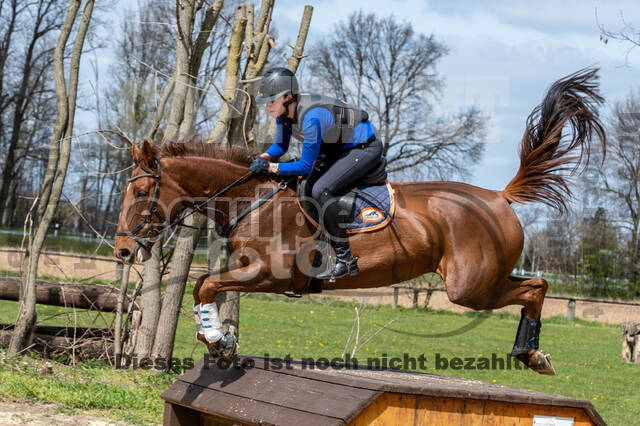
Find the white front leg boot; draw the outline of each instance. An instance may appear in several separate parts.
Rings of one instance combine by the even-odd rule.
[[[217,305],[213,302],[208,304],[202,304],[200,307],[200,320],[203,333],[208,343],[216,343],[224,336],[221,322],[219,316]]]

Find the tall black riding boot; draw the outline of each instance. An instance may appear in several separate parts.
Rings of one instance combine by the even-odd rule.
[[[357,258],[352,256],[346,232],[346,223],[349,219],[348,215],[340,211],[337,201],[328,191],[324,191],[319,198],[322,208],[324,212],[322,222],[324,229],[329,235],[330,241],[336,252],[336,262],[331,270],[316,276],[316,278],[333,282],[337,279],[347,276],[353,276],[358,275]]]

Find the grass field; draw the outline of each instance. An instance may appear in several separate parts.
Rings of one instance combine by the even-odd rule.
[[[552,318],[544,322],[541,337],[541,348],[552,355],[558,376],[548,377],[517,369],[491,370],[457,370],[436,368],[436,356],[449,359],[459,357],[491,358],[493,353],[504,358],[512,346],[518,319],[511,315],[458,314],[420,310],[392,309],[386,306],[367,308],[361,316],[360,342],[389,321],[396,319],[389,327],[380,333],[355,355],[363,363],[368,357],[402,357],[405,353],[416,359],[423,353],[426,358],[425,371],[449,376],[462,377],[590,400],[608,423],[614,425],[636,424],[640,409],[640,365],[624,364],[620,361],[620,326]],[[163,405],[159,397],[177,375],[138,370],[118,371],[97,362],[74,367],[54,363],[54,375],[43,375],[38,372],[43,361],[25,358],[0,367],[0,399],[16,401],[40,401],[60,404],[64,411],[106,416],[141,424],[161,422]],[[355,304],[321,299],[288,300],[281,296],[265,295],[248,295],[241,300],[240,353],[276,357],[336,357],[341,355],[355,318]],[[180,319],[174,357],[199,359],[204,355],[205,347],[194,340],[193,320],[185,314]],[[38,305],[38,316],[45,324],[64,324],[74,320],[68,309]],[[96,320],[94,315],[78,312],[77,324],[101,327],[114,318],[110,313]],[[403,333],[426,334],[452,331],[476,321],[478,326],[465,333],[446,337],[419,337]],[[0,322],[9,323],[15,320],[17,303],[0,301]],[[190,289],[186,290],[183,312],[190,312]]]

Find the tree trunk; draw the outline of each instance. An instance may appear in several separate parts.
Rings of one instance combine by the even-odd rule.
[[[627,294],[630,299],[634,299],[638,294],[638,286],[640,279],[640,266],[638,263],[640,259],[639,252],[639,240],[638,231],[634,229],[634,235],[633,235],[631,244],[629,268],[630,268],[629,282]]]
[[[249,8],[245,13],[247,20],[245,43],[247,47],[247,62],[242,80],[245,81],[241,89],[248,92],[250,81],[262,73],[272,46],[273,39],[268,33],[274,4],[273,0],[263,0],[258,18],[255,26],[253,26],[253,9]],[[233,97],[228,100],[236,106],[238,110],[244,114],[247,107],[247,102],[251,102],[250,109],[247,113],[247,117],[237,115],[228,121],[231,115],[231,110],[225,103],[222,109],[212,137],[213,142],[221,142],[226,135],[222,133],[227,129],[226,139],[230,145],[246,141],[245,137],[253,127],[256,112],[252,96],[249,100],[242,91],[234,90]],[[216,299],[220,316],[225,332],[232,332],[238,339],[239,321],[239,306],[240,294],[236,292],[221,292]],[[289,69],[295,73],[303,56],[304,48],[313,9],[310,5],[305,7],[294,51],[288,62]],[[235,87],[238,81],[237,74],[239,67],[235,62],[236,57],[240,60],[240,52],[234,50],[234,33],[231,40],[229,55],[233,60],[227,62],[227,80],[225,80],[225,97],[231,87]],[[211,272],[220,265],[217,256],[218,249],[214,244],[210,232],[209,243],[209,267]],[[231,56],[234,51],[236,56]]]
[[[88,180],[88,176],[84,176],[82,179],[82,183],[81,190],[80,199],[77,206],[79,211],[84,211],[85,200],[86,196]],[[74,226],[73,228],[75,233],[79,233],[82,230],[83,224],[82,218],[78,215],[75,215]]]
[[[163,327],[158,327],[156,333],[152,351],[152,359],[162,358],[166,360],[170,359],[172,355],[178,319],[182,305],[183,296],[193,255],[202,231],[199,229],[183,228],[177,241],[172,261],[172,265],[163,298],[162,306],[158,322]],[[206,225],[206,218],[199,216],[190,215],[185,221],[186,225],[199,227]]]
[[[253,5],[249,5],[246,11],[247,25],[245,33],[245,44],[247,48],[247,56],[242,79],[241,91],[235,91],[233,103],[241,114],[235,113],[229,125],[227,140],[231,144],[252,142],[254,138],[250,133],[254,123],[256,114],[256,109],[252,95],[247,96],[253,79],[262,74],[273,43],[273,37],[268,34],[274,4],[274,0],[263,0],[255,27],[253,21]],[[249,111],[246,110],[249,102]]]
[[[287,58],[288,60],[288,69],[295,73],[299,65],[300,60],[304,57],[304,49],[313,11],[313,7],[306,4],[303,14],[295,47],[291,56]]]
[[[185,100],[185,107],[182,122],[179,129],[179,138],[185,138],[194,132],[198,105],[197,80],[203,55],[209,43],[208,42],[212,29],[216,23],[224,2],[223,0],[217,0],[214,4],[206,10],[205,17],[200,29],[197,37],[190,52],[188,65],[189,69],[190,83],[187,89],[187,94]]]
[[[268,32],[273,6],[273,0],[263,0],[261,9],[256,26],[257,32],[252,32],[253,27],[248,25],[246,44],[251,47],[248,51],[247,65],[243,80],[250,80],[262,74],[264,66],[271,48],[272,39]],[[225,332],[229,331],[238,338],[240,292],[221,292],[215,300],[219,308],[219,314]],[[295,73],[303,56],[304,48],[310,24],[313,8],[307,4],[304,10],[295,48],[292,55],[288,60],[288,68]],[[231,122],[227,138],[230,144],[244,141],[244,136],[253,126],[256,113],[253,103],[253,97],[251,97],[251,108],[245,122],[245,117],[234,117]],[[215,253],[212,242],[210,240],[209,263],[210,270],[216,269]],[[235,102],[243,113],[248,99],[240,92],[242,102]],[[248,91],[248,83],[244,83],[243,90]],[[252,17],[252,12],[247,15]]]
[[[224,83],[223,90],[223,102],[215,128],[211,137],[211,141],[215,143],[222,143],[226,136],[233,116],[239,113],[234,111],[237,95],[237,85],[240,74],[240,66],[245,30],[247,25],[246,10],[245,5],[238,6],[228,50]]]
[[[222,8],[224,0],[217,1],[205,11],[205,16],[196,40],[192,41],[194,25],[197,11],[194,1],[186,1],[177,5],[176,16],[179,28],[176,49],[176,61],[175,82],[173,88],[173,95],[167,128],[164,136],[165,140],[188,137],[193,131],[197,112],[197,78],[203,54],[208,44],[208,40]],[[154,319],[164,326],[155,329],[153,340],[147,339],[146,344],[152,343],[150,353],[145,350],[145,354],[151,353],[154,358],[170,359],[172,354],[177,324],[185,288],[192,259],[201,231],[187,228],[182,228],[171,261],[169,280],[163,297],[160,315]],[[194,226],[200,226],[207,222],[203,219],[193,220],[193,216],[189,216],[188,222],[193,221]],[[160,370],[169,370],[169,364],[160,366]]]
[[[35,285],[37,274],[39,256],[43,246],[47,231],[57,207],[64,183],[68,165],[76,102],[79,67],[83,46],[93,9],[94,0],[87,0],[78,26],[69,68],[69,78],[68,89],[65,82],[64,65],[64,50],[81,4],[81,0],[72,0],[54,53],[54,68],[58,106],[58,117],[52,135],[48,166],[39,200],[35,234],[30,240],[22,265],[22,280],[21,297],[16,324],[9,346],[8,355],[15,356],[29,345],[35,328],[36,318],[35,306],[36,302]]]
[[[130,348],[130,356],[136,355],[139,359],[150,355],[153,344],[159,316],[160,312],[161,286],[161,263],[163,239],[161,238],[152,248],[152,257],[145,263],[143,284],[141,292],[141,305],[142,317],[139,325],[136,329],[135,346]]]
[[[8,190],[8,196],[3,207],[2,214],[1,223],[7,226],[11,226],[11,219],[13,215],[13,210],[12,206],[14,206],[15,202],[17,188],[16,187],[16,183],[15,179],[11,179]]]
[[[189,76],[190,53],[192,48],[192,38],[196,9],[195,0],[176,0],[176,15],[178,27],[176,50],[176,64],[174,76],[175,84],[173,91],[173,97],[167,125],[164,136],[164,140],[172,140],[176,138],[183,120],[188,89],[191,84],[191,79]]]
[[[116,316],[114,329],[114,357],[116,361],[116,367],[119,367],[118,362],[121,358],[123,345],[123,331],[122,327],[123,315],[125,307],[124,303],[127,291],[130,269],[130,265],[117,264],[120,268],[120,290],[118,295]]]

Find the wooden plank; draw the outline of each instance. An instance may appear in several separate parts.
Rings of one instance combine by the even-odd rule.
[[[259,401],[286,407],[294,407],[298,410],[319,415],[335,417],[347,421],[372,402],[379,393],[375,391],[310,379],[303,377],[294,377],[284,374],[280,371],[264,370],[257,368],[244,369],[236,368],[221,369],[214,366],[206,370],[200,363],[199,368],[194,368],[188,371],[179,378],[183,381],[236,396],[242,396]]]
[[[485,403],[485,424],[501,426],[507,424],[532,425],[534,415],[550,416],[570,418],[574,418],[574,426],[589,426],[595,424],[584,411],[578,408],[570,407],[554,407],[532,404],[522,404],[500,403],[489,401]],[[605,422],[600,424],[606,425]]]
[[[417,395],[408,395],[393,393],[385,393],[365,410],[348,425],[361,426],[372,424],[426,424],[430,425],[481,424],[486,426],[519,425],[531,425],[534,415],[574,418],[574,426],[586,426],[595,424],[582,409],[573,407],[558,407],[530,404],[524,404],[490,401],[481,401],[470,399],[464,399],[433,397]]]
[[[281,373],[304,378],[358,388],[380,391],[428,395],[440,397],[486,399],[499,401],[525,403],[531,403],[592,408],[591,402],[562,396],[477,381],[443,376],[427,373],[396,370],[378,370],[362,368],[355,369],[323,370],[303,369],[298,361],[291,365],[297,368],[287,369],[283,368],[277,371]],[[243,357],[244,361],[250,359],[255,363],[255,368],[267,369],[265,359],[261,357]]]
[[[220,416],[241,422],[253,424],[274,424],[286,426],[336,426],[346,424],[341,419],[334,417],[319,415],[298,410],[294,408],[285,407],[257,400],[247,397],[235,395],[178,380],[166,391],[161,396],[165,401],[198,410],[214,416]]]
[[[176,404],[172,404],[168,402],[165,402],[163,420],[163,426],[203,426],[203,422],[199,413],[199,412],[193,410]]]

